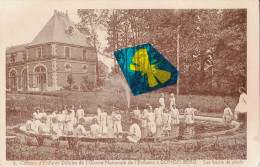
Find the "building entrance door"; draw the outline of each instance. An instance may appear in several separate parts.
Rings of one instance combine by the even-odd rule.
[[[39,89],[37,90],[43,91],[47,89],[46,73],[46,71],[45,67],[41,66],[39,66],[35,68],[36,82],[36,87]]]

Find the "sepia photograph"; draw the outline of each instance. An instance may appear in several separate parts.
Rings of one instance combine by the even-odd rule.
[[[239,165],[248,159],[248,98],[248,24],[248,8],[182,9],[158,9],[154,8],[148,9],[112,9],[86,8],[82,7],[73,9],[63,8],[36,10],[30,13],[24,13],[13,15],[9,23],[15,20],[17,27],[11,27],[13,32],[9,38],[5,38],[5,108],[5,146],[6,161],[51,160],[137,160],[142,164],[143,160],[162,160],[166,162],[177,161],[181,163],[197,164],[196,160],[211,160],[211,164],[218,160],[231,160]],[[134,79],[134,84],[130,85],[129,79],[116,56],[116,52],[138,46],[152,46],[164,59],[170,63],[177,72],[175,74],[165,73],[160,78],[158,73],[162,71],[156,65],[150,56],[150,52],[146,52],[149,65],[148,69],[137,63],[131,72],[142,79],[142,84],[138,78]],[[167,74],[176,76],[175,83],[143,93],[133,93],[132,85],[139,88],[138,84],[151,87],[149,80],[153,76],[155,86],[159,86],[168,80],[162,81]],[[136,49],[134,54],[125,54],[124,61],[131,55],[143,62]],[[123,62],[127,69],[134,61],[134,57],[132,62]]]

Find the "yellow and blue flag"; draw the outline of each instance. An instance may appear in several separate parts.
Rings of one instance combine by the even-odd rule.
[[[116,51],[114,54],[121,69],[129,85],[134,96],[155,90],[161,88],[178,83],[177,82],[178,74],[178,70],[166,59],[150,44],[149,43],[141,45]]]

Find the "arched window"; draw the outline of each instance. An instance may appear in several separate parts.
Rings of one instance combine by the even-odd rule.
[[[41,66],[39,66],[35,68],[35,72],[38,73],[46,73],[46,71],[45,67]]]
[[[12,70],[14,71],[11,71],[10,76],[10,86],[11,90],[15,90],[17,87],[17,76],[16,71]]]
[[[24,69],[22,72],[22,88],[24,91],[27,90],[27,69]]]

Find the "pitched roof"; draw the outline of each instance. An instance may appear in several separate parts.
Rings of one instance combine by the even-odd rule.
[[[39,33],[29,45],[30,46],[46,43],[52,42],[56,42],[69,44],[82,46],[87,47],[91,47],[91,46],[86,40],[82,33],[80,33],[73,22],[71,22],[69,18],[67,13],[63,14],[65,13],[58,12],[55,10],[53,16]],[[72,34],[68,33],[67,34],[69,26],[73,28],[73,32]]]
[[[29,43],[25,44],[24,44],[13,46],[6,48],[6,54],[8,54],[20,51],[25,51],[25,50]]]

